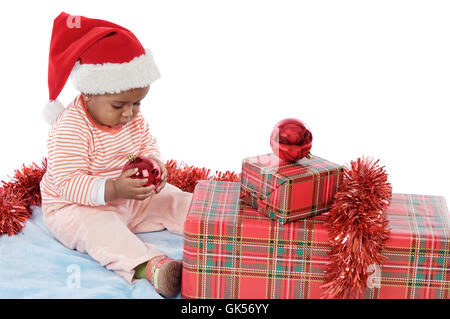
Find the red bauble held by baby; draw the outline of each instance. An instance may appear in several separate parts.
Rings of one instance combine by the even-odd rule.
[[[132,155],[128,155],[129,162],[124,166],[122,172],[124,172],[127,170],[136,168],[139,170],[135,174],[130,177],[136,179],[141,179],[148,178],[148,182],[144,186],[146,187],[154,184],[156,189],[161,182],[162,173],[158,164],[156,161],[148,157],[141,157]]]
[[[309,158],[311,157],[310,150],[312,146],[312,134],[308,126],[303,122],[297,119],[291,118],[287,118],[277,123],[273,129],[270,138],[270,145],[274,153],[281,159],[288,162],[293,162],[305,157]]]

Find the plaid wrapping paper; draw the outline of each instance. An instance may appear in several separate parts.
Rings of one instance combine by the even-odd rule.
[[[278,219],[282,224],[303,218],[317,215],[326,211],[330,208],[333,197],[342,181],[344,168],[340,166],[314,155],[311,159],[304,158],[293,163],[282,161],[273,153],[261,155],[244,159],[242,163],[241,180],[241,197],[244,202],[272,219]]]
[[[324,292],[320,287],[323,283],[330,249],[327,230],[324,225],[326,213],[287,224],[282,224],[269,219],[250,206],[240,202],[240,183],[201,181],[196,186],[189,213],[184,226],[183,268],[181,293],[183,298],[253,298],[260,299],[283,298],[320,298]],[[444,197],[403,194],[393,194],[391,204],[386,212],[391,230],[391,237],[387,240],[383,253],[386,259],[383,265],[373,265],[374,274],[370,277],[364,298],[376,299],[397,298],[450,298],[450,223],[449,216]]]

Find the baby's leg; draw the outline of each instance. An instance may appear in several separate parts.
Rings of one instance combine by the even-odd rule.
[[[134,201],[131,203],[133,214],[128,226],[135,233],[140,233],[167,229],[169,231],[181,235],[183,234],[183,227],[192,199],[192,193],[185,192],[173,185],[167,183],[160,193],[154,195],[147,200],[141,201]]]
[[[91,207],[74,204],[52,212],[52,205],[43,205],[44,217],[45,224],[51,233],[61,242],[68,247],[88,254],[102,265],[120,275],[129,282],[134,282],[133,276],[135,267],[156,256],[164,254],[152,245],[141,241],[127,226],[126,223],[129,216],[127,216],[118,212],[119,205]]]
[[[127,205],[123,205],[119,208],[123,216],[128,215],[127,225],[133,233],[138,233],[156,231],[167,229],[171,232],[183,235],[183,227],[192,197],[191,193],[185,192],[171,184],[166,184],[160,193],[156,194],[142,201],[129,200]],[[142,264],[136,268],[135,278],[147,278],[154,286],[157,292],[166,297],[173,297],[178,294],[181,286],[181,270],[182,264],[181,260],[176,260],[162,256],[157,256],[148,262]]]

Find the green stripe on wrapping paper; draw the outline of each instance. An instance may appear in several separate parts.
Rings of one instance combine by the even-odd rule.
[[[413,280],[409,280],[407,284],[408,289],[409,288],[416,287],[416,288],[418,287],[422,287],[422,282],[420,281],[418,281],[414,279]],[[417,275],[419,275],[418,273]]]
[[[271,210],[269,215],[270,219],[274,220],[275,218],[275,213]]]
[[[277,271],[273,271],[275,272],[268,273],[268,278],[274,278],[279,279],[283,278],[283,271],[280,270],[279,272]],[[280,266],[282,267],[282,265],[277,265],[277,267]]]
[[[413,195],[412,194],[411,199],[412,204],[417,205],[419,204],[419,201],[417,197]]]
[[[423,273],[417,273],[416,280],[417,281],[418,279],[421,285],[422,283],[423,277]]]
[[[265,179],[268,183],[265,183],[265,185],[269,185],[269,183],[271,180],[273,176],[270,172],[266,174],[264,173],[262,173],[262,181],[263,183]],[[265,194],[265,196],[269,196],[271,194],[272,190],[271,191],[270,187],[263,187],[266,189]]]

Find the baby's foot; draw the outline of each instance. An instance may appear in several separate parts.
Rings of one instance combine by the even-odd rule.
[[[170,258],[165,255],[161,255],[153,258],[148,261],[146,268],[146,277],[148,281],[152,284],[157,292],[164,297],[168,298],[175,297],[179,292],[181,288],[181,279],[182,261]]]

